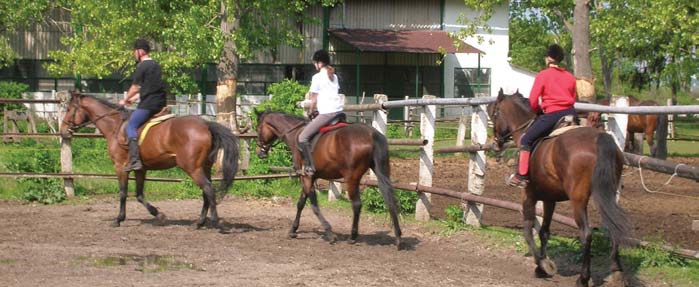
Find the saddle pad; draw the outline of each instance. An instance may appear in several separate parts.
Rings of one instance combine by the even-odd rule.
[[[170,114],[166,115],[151,119],[145,124],[139,136],[139,145],[141,145],[145,138],[150,128],[167,120],[175,117],[175,114]]]
[[[574,126],[568,126],[556,129],[551,132],[547,137],[547,138],[554,137],[558,136],[568,131],[582,127],[584,126],[576,125],[572,125]]]
[[[348,125],[347,123],[343,122],[339,122],[333,125],[328,125],[324,126],[319,129],[319,133],[324,133],[337,128],[343,127]]]

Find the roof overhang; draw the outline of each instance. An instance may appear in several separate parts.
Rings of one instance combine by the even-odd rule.
[[[455,40],[448,35],[448,32],[441,30],[381,30],[359,29],[332,29],[328,31],[334,36],[338,38],[362,52],[395,52],[427,54],[448,53],[484,53],[473,46],[467,44],[460,40]]]

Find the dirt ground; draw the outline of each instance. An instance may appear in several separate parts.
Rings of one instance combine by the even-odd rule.
[[[699,249],[699,231],[692,231],[692,220],[699,220],[699,185],[696,181],[675,177],[666,185],[670,175],[662,174],[647,170],[642,170],[643,182],[649,190],[661,192],[659,193],[649,193],[643,187],[638,168],[626,167],[622,173],[623,186],[620,204],[626,210],[635,231],[635,237],[640,239],[663,240],[671,244],[694,250]],[[435,175],[433,181],[433,186],[462,191],[467,190],[468,168],[468,159],[455,157],[435,158]],[[496,163],[494,159],[489,159],[487,166],[486,184],[483,195],[489,197],[520,203],[521,197],[518,189],[509,187],[504,184],[506,177],[514,170],[505,164]],[[486,206],[483,215],[483,222],[488,225],[502,226],[521,229],[521,215],[517,212]],[[392,159],[392,177],[396,181],[409,182],[417,179],[417,159],[413,160]],[[460,204],[460,200],[434,195],[431,213],[438,217],[443,216],[445,206]],[[560,235],[577,236],[577,230],[554,222],[552,226],[552,232]],[[671,158],[667,160],[699,167],[699,158]],[[572,216],[570,205],[564,202],[557,204],[556,212],[568,216]],[[591,200],[589,213],[595,226],[600,226],[600,218]]]
[[[131,196],[127,206],[127,219],[118,229],[109,226],[117,212],[118,205],[116,196],[78,204],[43,205],[0,202],[0,286],[340,286],[574,286],[579,266],[559,263],[559,273],[551,279],[533,279],[534,260],[510,248],[497,247],[475,233],[463,232],[444,238],[432,224],[402,223],[405,250],[396,251],[389,220],[381,216],[362,216],[359,242],[353,245],[347,242],[352,214],[347,210],[322,209],[338,237],[338,243],[330,244],[322,239],[320,225],[308,207],[304,212],[298,239],[289,239],[286,235],[295,212],[295,204],[289,200],[245,200],[229,196],[218,207],[223,227],[195,230],[193,226],[201,207],[201,200],[153,202],[169,218],[160,226]],[[687,248],[699,248],[696,240],[697,232],[690,231],[690,220],[699,218],[699,201],[692,199],[647,193],[641,190],[638,174],[627,172],[622,205],[630,212],[637,234],[659,237]],[[465,158],[437,158],[434,186],[465,190]],[[490,163],[485,195],[517,201],[517,192],[501,184],[508,168]],[[486,207],[484,218],[486,224],[519,227],[519,213]],[[406,182],[417,177],[416,160],[392,160],[394,180]],[[697,196],[697,183],[675,178],[665,190],[674,193]],[[647,172],[648,184],[657,188],[668,177]],[[595,285],[604,283],[607,272],[598,266],[592,270]],[[435,197],[435,215],[439,215],[444,206],[459,202]],[[554,234],[575,235],[574,229],[554,224]],[[557,211],[567,215],[567,207],[563,204]]]

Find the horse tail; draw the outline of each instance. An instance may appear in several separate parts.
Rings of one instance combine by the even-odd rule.
[[[597,158],[592,177],[592,194],[602,218],[603,223],[608,230],[613,241],[618,245],[624,245],[628,243],[628,235],[630,231],[630,224],[625,213],[617,203],[617,188],[620,184],[621,170],[623,162],[622,155],[617,146],[612,136],[606,133],[601,133],[597,138]]]
[[[653,157],[661,159],[666,159],[667,155],[667,147],[668,125],[668,114],[658,114],[656,121],[657,123],[655,132],[656,134],[655,138],[656,138],[655,154],[653,154]]]
[[[212,147],[208,155],[208,160],[211,162],[216,162],[219,149],[223,149],[222,172],[223,179],[219,188],[219,192],[225,194],[233,181],[238,168],[239,146],[239,139],[229,129],[218,123],[206,121],[212,137]]]
[[[392,183],[390,179],[390,168],[389,159],[388,142],[385,136],[374,129],[372,132],[373,143],[373,164],[372,169],[377,177],[379,189],[383,197],[385,203],[388,209],[394,226],[394,230],[398,243],[397,243],[400,249],[400,242],[401,232],[398,221],[398,208],[397,206]]]

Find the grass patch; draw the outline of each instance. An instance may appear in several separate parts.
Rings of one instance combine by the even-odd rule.
[[[136,265],[136,270],[146,273],[152,273],[183,270],[197,270],[196,266],[192,263],[185,260],[181,260],[174,256],[170,256],[148,255],[144,256],[134,255],[118,255],[114,256],[110,256],[94,258],[92,257],[79,257],[78,260],[82,262],[86,262],[93,267],[113,267],[131,265]]]
[[[16,263],[17,261],[18,260],[6,258],[0,258],[0,265],[12,265]]]

